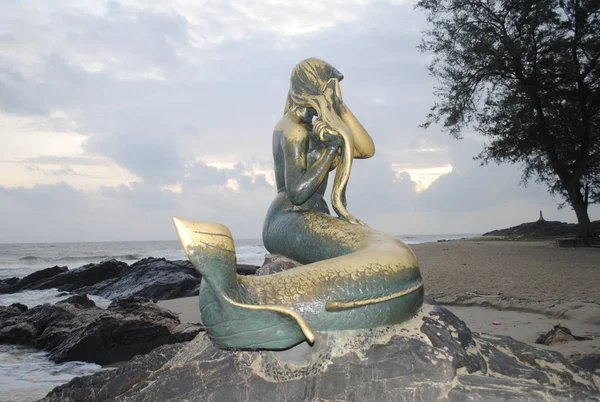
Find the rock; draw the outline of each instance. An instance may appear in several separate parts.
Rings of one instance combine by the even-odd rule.
[[[300,266],[301,264],[293,260],[283,256],[271,254],[267,254],[265,257],[265,260],[262,266],[256,272],[257,275],[267,275],[283,271]]]
[[[27,306],[20,303],[15,303],[9,306],[0,306],[0,323],[4,320],[5,320],[11,317],[19,315],[24,312],[28,310]]]
[[[504,229],[494,230],[483,234],[483,236],[512,236],[524,238],[551,238],[563,236],[579,236],[579,229],[577,224],[554,221],[538,220],[534,222],[528,222],[512,227]],[[592,227],[595,232],[600,232],[600,221],[591,222]]]
[[[56,276],[67,271],[67,267],[54,266],[49,268],[43,269],[26,276],[19,280],[18,278],[12,278],[0,282],[0,294],[7,293],[13,293],[18,291],[30,289],[40,282],[43,282],[48,279]]]
[[[128,266],[126,263],[115,260],[110,260],[95,264],[88,264],[72,270],[66,270],[65,266],[63,272],[53,276],[28,283],[26,287],[18,290],[30,289],[35,290],[56,288],[60,291],[74,291],[86,286],[94,284],[107,279],[116,277]],[[30,275],[34,275],[42,271],[38,271]],[[22,281],[27,278],[26,276]]]
[[[124,298],[119,298],[115,299],[110,303],[108,307],[111,308],[115,308],[119,306],[123,307],[125,306],[132,305],[136,305],[142,303],[147,303],[154,300],[152,300],[144,297],[136,296],[132,296]]]
[[[175,298],[192,296],[200,285],[201,277],[198,271],[193,267],[189,261],[169,261],[163,258],[146,258],[126,267],[115,277],[111,277],[99,283],[76,289],[80,292],[101,296],[108,299],[121,299],[135,296],[150,299],[164,300]]]
[[[594,374],[600,375],[600,354],[594,354],[590,355],[585,355],[578,358],[572,362],[574,365]]]
[[[237,264],[236,270],[239,275],[254,275],[259,267],[255,266],[256,265],[242,264]]]
[[[61,362],[74,360],[105,364],[129,360],[133,356],[146,353],[162,345],[182,342],[190,340],[203,329],[198,325],[181,324],[176,315],[151,303],[145,304],[129,300],[115,303],[105,310],[98,307],[85,295],[77,295],[53,305],[46,304],[22,311],[20,314],[0,319],[0,343],[5,343],[27,345],[49,351],[49,358],[54,361]]]
[[[16,284],[20,281],[20,279],[16,277],[12,277],[6,279],[0,280],[0,294],[12,293],[12,290]]]
[[[201,280],[201,276],[189,261],[169,261],[164,259],[146,258],[131,265],[115,260],[104,261],[96,264],[88,264],[72,270],[68,270],[64,267],[55,267],[35,272],[15,283],[8,284],[0,282],[0,292],[9,293],[27,289],[37,290],[42,289],[56,288],[61,291],[98,295],[110,299],[122,299],[136,296],[144,298],[161,300],[173,298],[192,296],[197,292]]]
[[[535,342],[537,344],[543,344],[548,346],[553,345],[562,344],[571,341],[575,341],[591,340],[592,338],[573,335],[569,329],[558,324],[554,326],[552,330],[543,335],[539,336]]]
[[[35,272],[21,279],[18,286],[22,289],[27,289],[29,285],[33,284],[42,280],[54,277],[69,270],[66,266],[55,266],[49,268],[43,269]]]
[[[73,378],[70,382],[53,389],[42,401],[53,402],[106,401],[124,393],[140,382],[145,380],[151,374],[171,359],[183,346],[182,342],[177,344],[164,345],[145,355],[136,356],[124,366],[116,369],[98,372],[93,375]]]
[[[363,330],[320,333],[314,346],[303,343],[286,351],[230,351],[217,349],[203,332],[181,348],[167,362],[160,348],[145,357],[148,365],[153,367],[150,374],[139,367],[139,359],[134,360],[118,371],[99,373],[79,379],[48,394],[47,401],[72,400],[101,402],[110,400],[123,402],[201,400],[228,401],[252,400],[287,401],[410,401],[521,400],[535,401],[558,400],[600,400],[597,386],[591,374],[572,365],[559,353],[535,348],[509,338],[472,333],[461,320],[442,307],[426,303],[421,314],[401,325]],[[133,372],[133,376],[123,379],[123,372]],[[74,394],[82,395],[82,399],[72,399]],[[82,390],[84,384],[91,388]]]
[[[109,299],[124,299],[132,297],[138,297],[155,300],[161,300],[198,295],[201,280],[201,276],[189,261],[170,261],[163,258],[146,258],[131,265],[115,260],[104,261],[96,264],[88,264],[72,270],[57,266],[38,271],[21,279],[11,278],[0,281],[0,293],[13,293],[23,290],[37,290],[55,288],[62,292],[73,292],[97,295]],[[237,269],[240,275],[254,275],[259,267],[245,264],[238,264]]]

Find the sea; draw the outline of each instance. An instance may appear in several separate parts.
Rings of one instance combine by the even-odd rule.
[[[182,260],[187,259],[178,240],[168,241],[93,242],[0,244],[0,280],[15,277],[23,277],[38,270],[58,265],[73,269],[89,263],[96,263],[112,259],[116,259],[130,264],[147,257],[165,258],[169,260]],[[69,362],[58,364],[51,362],[47,357],[45,352],[22,346],[0,344],[0,402],[29,402],[42,398],[55,387],[67,382],[74,377],[91,374],[108,368],[85,362]],[[26,291],[0,296],[0,306],[6,306],[17,302],[32,307],[46,303],[53,304],[70,296],[54,289]],[[235,241],[238,264],[262,265],[266,251],[260,239],[241,239]],[[474,237],[479,234],[447,234],[445,235],[425,235],[397,236],[408,244],[416,244]],[[99,307],[106,308],[111,301],[96,296],[89,296]]]

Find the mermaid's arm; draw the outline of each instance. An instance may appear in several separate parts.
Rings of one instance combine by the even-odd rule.
[[[337,154],[338,146],[328,146],[318,159],[308,168],[307,163],[308,136],[306,130],[299,125],[292,128],[288,128],[285,134],[281,136],[282,146],[285,162],[285,182],[286,192],[291,202],[296,205],[300,205],[307,201],[319,188],[328,174],[329,169]]]
[[[368,133],[362,125],[347,106],[344,104],[339,107],[340,111],[340,116],[345,124],[346,124],[352,133],[354,141],[354,147],[353,158],[364,159],[372,157],[375,153],[375,149],[373,141]]]

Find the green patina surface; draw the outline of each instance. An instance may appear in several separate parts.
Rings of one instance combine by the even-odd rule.
[[[267,213],[263,229],[263,242],[269,252],[282,255],[305,265],[268,276],[244,277],[237,275],[233,241],[227,228],[217,225],[175,220],[182,243],[190,260],[203,276],[200,292],[201,315],[209,336],[219,347],[243,349],[285,349],[305,340],[312,343],[319,332],[369,328],[400,323],[412,317],[422,304],[424,291],[417,261],[409,247],[398,239],[371,229],[347,211],[345,193],[353,160],[367,158],[374,154],[374,146],[370,137],[342,99],[339,83],[343,77],[337,70],[321,60],[307,59],[296,66],[293,72],[285,113],[273,132],[273,154],[278,192]],[[329,172],[335,170],[331,203],[338,217],[331,216],[324,197]]]

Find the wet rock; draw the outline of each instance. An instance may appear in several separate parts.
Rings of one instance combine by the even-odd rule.
[[[181,324],[176,315],[151,303],[145,304],[132,301],[117,303],[105,310],[98,307],[84,295],[77,295],[53,305],[37,306],[5,319],[0,319],[0,343],[5,343],[27,345],[49,351],[49,359],[58,362],[76,360],[104,364],[125,361],[136,355],[144,354],[162,345],[189,341],[203,329],[198,325]]]
[[[592,338],[580,336],[573,335],[569,329],[558,324],[554,326],[552,330],[540,336],[535,342],[537,344],[543,344],[548,346],[566,343],[570,341],[574,341],[591,340]]]
[[[0,294],[9,293],[11,293],[11,289],[20,281],[20,279],[16,277],[12,277],[6,279],[0,280]]]
[[[95,264],[88,264],[72,270],[66,270],[66,266],[62,273],[56,275],[29,283],[26,288],[34,290],[56,288],[60,291],[74,291],[86,286],[90,285],[112,278],[116,277],[128,266],[126,263],[115,260],[110,260]]]
[[[53,389],[42,401],[51,402],[106,401],[124,393],[140,382],[144,381],[147,377],[171,359],[183,346],[182,342],[177,344],[164,345],[145,355],[140,355],[135,357],[125,365],[119,368],[100,372],[87,376],[74,378],[69,382]]]
[[[191,296],[199,286],[202,277],[189,261],[169,261],[163,258],[145,258],[129,266],[125,266],[116,277],[111,277],[99,283],[76,289],[80,292],[101,296],[108,299],[121,299],[135,296],[150,299],[164,300],[168,299]]]
[[[9,306],[0,306],[0,322],[11,317],[19,315],[24,312],[28,310],[27,306],[20,303],[15,303]]]
[[[44,282],[49,279],[67,271],[67,267],[54,266],[49,268],[43,269],[26,276],[21,279],[15,278],[10,278],[6,280],[0,281],[0,294],[9,293],[16,293],[14,292],[35,288],[36,284]]]
[[[75,269],[69,270],[65,267],[54,267],[41,270],[21,279],[11,278],[0,281],[0,293],[13,293],[23,290],[37,290],[55,288],[62,292],[74,292],[84,294],[91,294],[114,300],[135,297],[156,300],[163,300],[197,295],[202,277],[189,261],[170,261],[163,258],[145,258],[131,265],[115,260],[104,261],[96,264],[88,264]],[[254,275],[258,267],[245,264],[238,264],[237,270],[240,275]]]
[[[470,332],[464,323],[443,307],[426,304],[419,316],[401,325],[363,330],[319,333],[314,346],[303,343],[286,351],[229,351],[216,348],[203,332],[165,361],[158,349],[147,356],[148,362],[164,362],[153,365],[152,373],[134,377],[124,388],[112,387],[109,395],[105,384],[122,384],[122,374],[99,373],[79,380],[78,388],[65,386],[50,393],[48,401],[76,399],[57,399],[71,396],[69,389],[80,392],[82,383],[93,387],[85,392],[93,396],[76,400],[97,402],[111,400],[123,402],[201,400],[228,401],[251,400],[290,401],[347,401],[522,400],[535,401],[558,400],[600,400],[598,391],[591,374],[572,365],[556,352],[541,350],[506,337],[485,336]],[[123,370],[142,371],[131,361]]]

